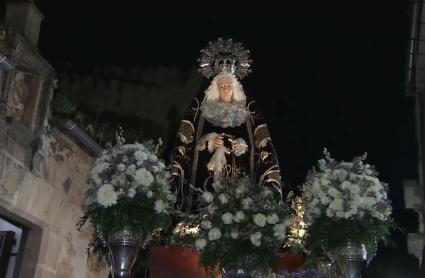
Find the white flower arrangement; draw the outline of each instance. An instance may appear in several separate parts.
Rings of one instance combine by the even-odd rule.
[[[148,147],[143,144],[137,143],[132,144],[118,144],[109,150],[104,151],[101,157],[96,160],[92,169],[89,183],[91,187],[86,196],[86,202],[87,206],[95,204],[105,208],[116,205],[118,201],[122,199],[127,200],[141,194],[145,196],[149,199],[153,198],[155,205],[155,212],[159,214],[167,211],[167,208],[171,207],[174,197],[171,193],[168,181],[169,173],[165,166],[157,157],[153,152],[152,146]],[[153,145],[149,141],[146,145]]]
[[[319,160],[317,166],[308,175],[302,189],[302,195],[305,211],[304,220],[308,228],[307,249],[320,248],[319,244],[332,248],[345,243],[349,241],[368,244],[379,238],[388,234],[392,221],[390,217],[392,211],[391,204],[387,196],[388,186],[377,178],[378,174],[374,167],[364,162],[366,154],[360,157],[356,157],[350,162],[339,162],[333,159],[328,151],[324,149],[325,158]]]
[[[282,246],[286,237],[287,227],[292,224],[292,216],[287,206],[283,203],[279,193],[270,188],[258,188],[251,185],[249,177],[243,176],[225,183],[214,183],[214,192],[196,189],[200,195],[198,199],[200,210],[190,216],[190,223],[198,227],[199,231],[194,237],[194,247],[201,251],[200,263],[207,267],[213,267],[218,264],[229,267],[236,264],[246,256],[250,256],[254,258],[253,262],[254,268],[260,268],[267,269],[273,259],[278,248]]]
[[[143,143],[123,144],[123,137],[118,137],[118,144],[109,149],[105,150],[99,158],[95,160],[89,179],[89,188],[86,194],[84,215],[78,225],[80,229],[88,219],[92,226],[100,226],[105,233],[114,230],[121,229],[127,226],[139,232],[145,236],[155,230],[163,228],[170,223],[169,215],[173,210],[175,198],[170,190],[168,170],[156,155],[160,143],[156,146],[151,140]],[[96,252],[98,242],[94,233],[90,245]]]

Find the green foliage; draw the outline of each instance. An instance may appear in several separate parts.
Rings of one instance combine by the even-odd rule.
[[[65,94],[58,93],[57,95],[56,93],[51,103],[51,107],[54,112],[64,117],[70,117],[76,110],[76,106],[74,106]]]

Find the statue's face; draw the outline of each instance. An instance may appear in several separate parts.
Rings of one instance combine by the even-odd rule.
[[[222,102],[231,102],[232,100],[232,93],[233,95],[232,86],[232,80],[229,78],[225,77],[218,80],[217,83],[219,94],[219,100]]]

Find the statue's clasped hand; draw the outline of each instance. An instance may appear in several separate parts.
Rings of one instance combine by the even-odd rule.
[[[211,142],[215,150],[216,149],[223,147],[224,145],[223,135],[217,135],[215,138],[211,139]]]
[[[232,150],[236,156],[239,156],[247,152],[248,146],[244,139],[243,138],[233,139],[230,138],[228,139],[231,144],[232,148]]]

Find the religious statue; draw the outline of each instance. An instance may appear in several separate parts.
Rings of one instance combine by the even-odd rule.
[[[213,191],[213,183],[233,177],[239,173],[244,173],[250,176],[252,186],[270,186],[282,194],[279,166],[275,152],[267,127],[255,101],[247,99],[242,86],[238,80],[244,77],[251,72],[250,65],[249,52],[242,47],[240,43],[234,43],[232,39],[224,40],[219,38],[215,43],[210,42],[207,48],[201,51],[202,55],[199,60],[201,73],[208,78],[213,77],[211,83],[202,96],[195,97],[191,106],[181,122],[177,134],[177,142],[173,150],[171,165],[171,173],[180,208],[189,211],[196,207],[196,196],[192,187],[206,189]]]

